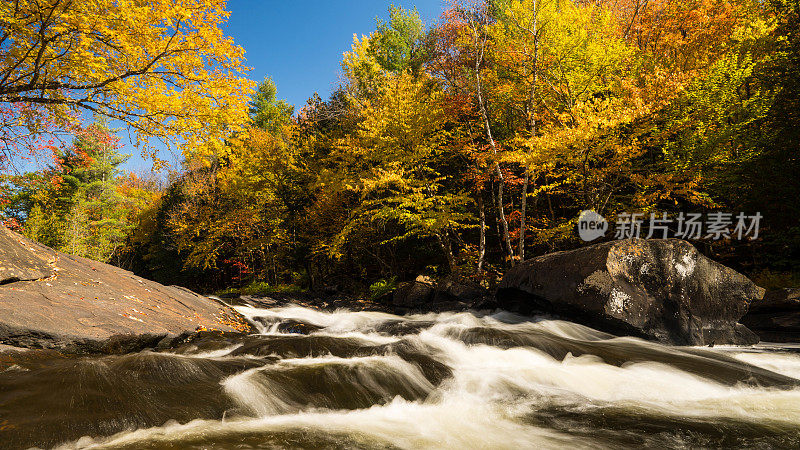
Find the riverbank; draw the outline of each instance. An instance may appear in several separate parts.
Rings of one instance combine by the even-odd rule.
[[[167,349],[197,332],[210,330],[222,333],[252,333],[254,329],[233,307],[276,308],[291,304],[323,311],[347,310],[383,312],[398,315],[455,311],[491,312],[500,309],[527,314],[542,314],[583,324],[617,336],[634,336],[674,345],[754,344],[759,338],[741,322],[745,322],[769,340],[788,342],[795,340],[800,328],[800,303],[795,290],[774,291],[765,296],[765,291],[740,274],[703,256],[688,242],[676,240],[625,240],[593,245],[576,250],[545,255],[518,264],[506,273],[497,292],[492,292],[467,279],[447,275],[436,280],[422,275],[368,299],[331,292],[317,293],[290,291],[250,295],[203,296],[176,286],[164,286],[109,265],[57,252],[3,228],[0,233],[0,344],[16,347],[53,349],[69,353],[130,353],[150,348]]]

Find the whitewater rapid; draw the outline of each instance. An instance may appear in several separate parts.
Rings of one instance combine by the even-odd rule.
[[[135,363],[118,356],[77,363],[93,374],[114,373],[116,365],[143,367],[168,377],[184,377],[189,384],[201,379],[206,393],[220,403],[219,410],[191,420],[169,420],[150,427],[137,427],[110,434],[89,434],[57,445],[60,449],[269,448],[555,448],[729,446],[793,447],[800,446],[800,356],[790,347],[673,348],[633,338],[618,338],[568,321],[526,317],[500,311],[492,314],[448,313],[396,316],[379,312],[321,311],[295,306],[268,309],[240,306],[235,308],[258,327],[259,333],[242,340],[221,339],[192,344],[163,353],[144,352]],[[304,324],[307,335],[280,331],[285,323]],[[191,389],[181,391],[187,404],[194,402]],[[165,390],[184,385],[170,380]],[[179,396],[161,401],[181,401]]]

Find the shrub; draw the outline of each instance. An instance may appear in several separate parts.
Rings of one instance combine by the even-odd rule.
[[[396,288],[397,284],[397,277],[390,277],[392,278],[378,280],[369,287],[370,294],[370,298],[374,300],[390,292]]]

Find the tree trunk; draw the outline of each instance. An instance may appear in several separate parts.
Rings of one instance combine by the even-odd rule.
[[[492,134],[486,106],[483,98],[482,87],[482,82],[480,74],[480,68],[485,50],[487,37],[480,38],[478,34],[478,24],[473,24],[473,30],[476,46],[480,45],[479,54],[475,62],[476,92],[479,108],[484,124],[485,132],[491,148],[496,158],[498,154],[497,147]],[[514,253],[509,233],[507,220],[505,215],[503,198],[504,178],[499,163],[496,159],[494,165],[494,171],[498,178],[498,199],[497,203],[499,220],[502,226],[502,232],[507,254],[512,262]]]
[[[495,215],[495,222],[496,232],[498,240],[498,245],[501,249],[505,249],[504,244],[502,229],[499,217],[498,215]],[[498,208],[498,199],[497,194],[494,188],[494,182],[492,182],[492,200],[495,210],[499,209]]]
[[[486,227],[485,208],[482,195],[479,194],[477,199],[479,211],[480,228],[479,231],[479,252],[477,266],[478,275],[482,274],[485,255]]]
[[[537,133],[536,110],[535,105],[536,85],[538,78],[538,46],[539,42],[538,31],[538,20],[537,1],[534,0],[533,5],[534,14],[533,23],[533,36],[534,42],[533,65],[532,69],[533,81],[529,93],[528,105],[529,123],[529,132],[532,139]],[[530,177],[528,168],[526,163],[524,181],[522,191],[520,227],[519,236],[519,248],[518,252],[520,261],[524,261],[526,225],[527,201],[527,197]]]
[[[509,232],[508,224],[504,210],[504,176],[500,167],[499,162],[495,160],[494,165],[494,170],[498,180],[497,200],[498,218],[502,227],[502,236],[506,251],[513,265],[513,259],[514,253]],[[496,144],[493,138],[489,121],[488,115],[483,98],[481,87],[481,78],[478,72],[476,72],[478,102],[483,121],[486,134],[494,155],[498,155]]]
[[[446,230],[441,233],[437,233],[437,238],[441,248],[447,259],[450,273],[455,275],[456,271],[456,264],[455,257],[453,253],[451,243],[448,235],[448,231]]]
[[[526,167],[524,178],[524,181],[522,190],[521,211],[519,238],[519,246],[518,253],[520,262],[524,260],[525,248],[526,217],[527,196],[529,181],[529,173]]]

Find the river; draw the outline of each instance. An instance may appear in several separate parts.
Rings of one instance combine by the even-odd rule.
[[[71,356],[45,351],[0,354],[0,448],[123,449],[374,448],[549,448],[648,447],[669,448],[730,446],[800,448],[800,354],[796,346],[763,344],[755,347],[670,347],[634,338],[615,337],[575,323],[541,317],[525,317],[501,311],[490,314],[445,313],[398,316],[377,312],[321,311],[295,306],[268,309],[240,306],[235,308],[259,327],[259,333],[243,337],[223,337],[210,333],[171,349],[123,355]]]

